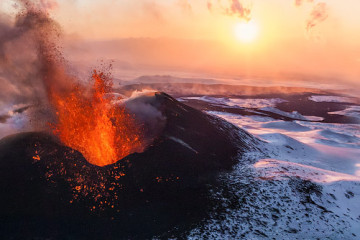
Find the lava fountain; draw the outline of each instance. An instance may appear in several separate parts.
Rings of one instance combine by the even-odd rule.
[[[34,125],[39,124],[42,130],[43,122],[49,122],[53,132],[60,139],[63,144],[80,152],[92,164],[100,166],[111,164],[134,152],[143,150],[140,127],[136,122],[132,115],[127,112],[124,106],[117,106],[113,104],[115,97],[111,95],[112,81],[110,75],[93,71],[92,80],[88,85],[80,84],[78,79],[68,74],[67,63],[62,53],[59,41],[62,34],[61,27],[50,16],[40,0],[16,0],[22,10],[15,18],[15,24],[7,26],[5,33],[6,37],[0,44],[1,56],[4,43],[14,43],[15,45],[11,48],[17,55],[8,54],[3,62],[8,64],[4,69],[17,69],[13,72],[22,72],[11,79],[21,87],[24,82],[31,83],[22,87],[28,91],[33,89],[27,98],[45,107],[50,106],[49,113],[43,118],[35,115]],[[34,46],[21,53],[15,48],[24,49],[20,46]],[[55,119],[48,119],[49,116],[55,116]],[[17,64],[21,67],[14,68]]]
[[[132,115],[127,112],[124,106],[116,106],[112,104],[113,100],[118,100],[110,94],[112,83],[111,79],[108,75],[94,71],[92,75],[93,86],[89,89],[79,84],[74,85],[71,89],[64,92],[54,91],[49,92],[50,101],[56,112],[57,121],[51,125],[54,133],[65,145],[81,152],[88,162],[95,165],[102,166],[112,164],[128,155],[141,149],[141,132]]]

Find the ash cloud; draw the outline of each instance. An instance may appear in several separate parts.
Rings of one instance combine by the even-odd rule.
[[[77,77],[70,75],[68,71],[69,68],[62,54],[59,42],[62,32],[59,24],[50,18],[48,10],[56,6],[52,0],[48,2],[43,0],[32,1],[18,0],[18,7],[20,13],[12,19],[4,15],[1,15],[0,22],[0,81],[4,94],[0,94],[0,105],[5,112],[0,112],[0,137],[13,133],[26,130],[48,130],[48,122],[55,122],[56,119],[51,97],[55,93],[58,97],[65,93],[69,93],[76,83],[80,85]],[[135,112],[140,121],[143,121],[147,128],[149,139],[153,137],[159,130],[164,120],[161,113],[149,105],[148,101],[142,101],[143,98],[127,104],[132,111]],[[22,104],[27,106],[22,108],[16,107]],[[83,89],[87,89],[85,85]]]
[[[69,78],[64,71],[64,62],[57,44],[61,31],[60,26],[50,18],[47,11],[56,7],[56,2],[43,0],[33,1],[20,0],[16,2],[16,8],[20,12],[15,16],[10,16],[4,13],[0,13],[0,83],[2,87],[0,98],[0,105],[2,109],[21,104],[47,107],[47,94],[52,90],[56,88],[60,90],[66,88]],[[51,118],[51,114],[49,111],[37,110],[30,110],[36,115],[38,120],[32,122],[35,129],[46,124],[45,119]],[[44,119],[43,124],[38,119]]]
[[[50,18],[46,10],[50,5],[45,5],[46,1],[43,0],[38,2],[22,1],[18,1],[22,10],[15,18],[14,24],[8,19],[1,19],[0,26],[0,59],[1,81],[9,81],[10,91],[17,95],[23,95],[13,97],[19,99],[30,100],[39,95],[39,92],[43,86],[49,87],[51,80],[51,85],[66,85],[61,82],[65,79],[61,79],[55,76],[54,72],[55,68],[59,68],[62,64],[58,64],[62,59],[61,54],[56,43],[61,33],[59,25]]]

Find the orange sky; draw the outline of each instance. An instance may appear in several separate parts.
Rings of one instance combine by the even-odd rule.
[[[112,59],[133,66],[144,66],[157,69],[178,69],[182,71],[199,71],[233,75],[267,75],[296,74],[325,77],[332,81],[340,80],[357,86],[360,81],[360,0],[301,0],[195,0],[59,0],[56,7],[51,5],[50,13],[61,25],[67,38],[71,43],[67,53],[77,60],[95,58]],[[241,22],[246,22],[246,16],[240,14],[239,6],[251,10],[249,17],[258,27],[257,37],[249,42],[243,42],[236,37],[235,27]],[[1,3],[0,6],[9,12],[14,11],[10,4]],[[97,41],[97,45],[83,45],[78,42]],[[314,12],[317,8],[325,11],[318,17],[319,12]],[[305,25],[315,25],[307,30]],[[111,44],[103,41],[112,40]],[[116,42],[117,38],[123,40]],[[322,4],[324,8],[317,6]]]

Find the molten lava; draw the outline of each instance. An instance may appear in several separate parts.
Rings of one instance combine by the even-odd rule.
[[[57,122],[52,125],[54,132],[64,144],[82,153],[85,158],[92,164],[100,166],[111,164],[136,151],[141,149],[140,128],[136,124],[132,116],[127,112],[123,106],[114,106],[112,103],[115,97],[109,95],[112,85],[111,79],[103,73],[98,73],[94,71],[92,77],[93,85],[90,91],[80,85],[76,85],[70,91],[61,92],[51,89],[49,94],[51,103],[56,110]]]

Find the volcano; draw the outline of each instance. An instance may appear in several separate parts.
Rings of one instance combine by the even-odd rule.
[[[125,103],[130,110],[135,106],[143,106],[156,110],[159,117],[147,117],[133,110],[133,114],[143,123],[145,133],[150,142],[143,152],[131,154],[113,164],[102,167],[90,164],[79,152],[64,145],[54,136],[44,132],[30,132],[13,135],[3,138],[0,142],[0,230],[5,238],[38,239],[97,239],[150,238],[155,236],[170,237],[174,234],[179,236],[206,217],[207,211],[217,202],[209,195],[209,186],[217,183],[216,178],[221,172],[228,171],[240,160],[242,155],[250,151],[259,151],[256,146],[260,141],[245,131],[221,119],[190,107],[163,93],[157,93],[132,99]]]

